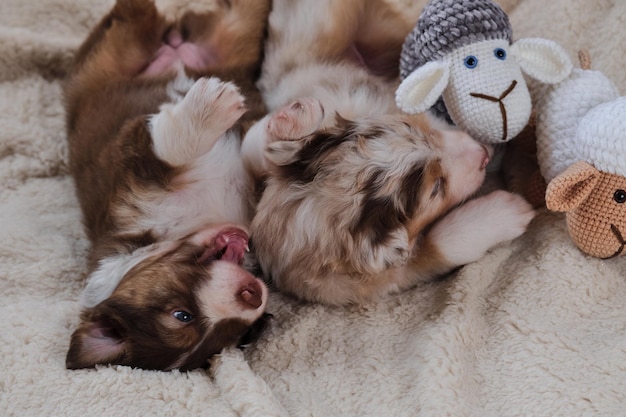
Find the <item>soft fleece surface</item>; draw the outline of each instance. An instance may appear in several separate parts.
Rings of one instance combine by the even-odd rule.
[[[230,352],[214,364],[213,372],[165,373],[110,367],[78,371],[65,371],[64,360],[69,338],[78,320],[78,297],[84,283],[86,240],[67,167],[60,83],[75,50],[92,25],[112,5],[112,0],[1,0],[0,13],[0,416],[257,416],[613,416],[626,415],[626,256],[605,262],[585,256],[570,243],[562,215],[541,211],[525,236],[495,249],[479,262],[467,266],[447,281],[426,285],[368,307],[343,309],[301,304],[274,294],[269,308],[275,317],[271,329],[244,353]],[[595,69],[603,70],[626,93],[626,0],[509,0],[502,3],[510,15],[516,37],[550,37],[565,46],[575,60],[577,49],[589,48]],[[406,13],[417,13],[424,1],[395,0],[411,4]]]

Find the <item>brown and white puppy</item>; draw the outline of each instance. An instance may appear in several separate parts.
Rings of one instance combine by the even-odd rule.
[[[364,32],[377,44],[401,45],[398,28],[410,29],[380,2],[342,2],[343,13],[332,12],[338,2],[274,0],[261,84],[267,102],[273,111],[250,129],[244,141],[243,152],[248,165],[256,169],[257,175],[267,175],[264,191],[251,226],[251,233],[258,259],[265,274],[273,280],[277,287],[302,299],[332,304],[363,303],[449,272],[461,265],[477,260],[495,245],[519,236],[533,217],[532,207],[520,197],[500,190],[464,203],[483,184],[489,151],[465,134],[425,115],[405,115],[397,110],[393,98],[397,79],[375,76],[346,52],[356,45],[367,51],[377,50],[359,39]],[[328,38],[346,41],[329,49]],[[303,45],[311,46],[297,56],[294,50]],[[372,20],[370,8],[385,18]]]
[[[92,244],[89,256],[89,274],[82,301],[84,307],[78,329],[73,333],[66,363],[68,368],[92,367],[96,364],[119,364],[151,369],[189,369],[206,366],[208,358],[228,345],[237,344],[263,316],[267,301],[267,286],[243,267],[246,256],[253,184],[240,159],[241,134],[265,111],[254,83],[260,66],[269,2],[256,0],[217,1],[210,9],[189,11],[170,19],[149,0],[118,0],[112,10],[100,21],[80,49],[65,89],[70,162],[87,232]]]

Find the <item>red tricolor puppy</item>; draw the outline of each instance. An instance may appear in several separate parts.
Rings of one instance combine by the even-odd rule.
[[[268,288],[245,268],[253,184],[240,159],[241,134],[265,111],[254,85],[260,62],[269,5],[269,0],[236,0],[215,3],[204,10],[197,8],[177,13],[161,13],[151,0],[118,0],[113,9],[101,20],[80,48],[65,90],[71,169],[91,245],[87,282],[82,301],[84,307],[78,329],[73,333],[66,363],[68,368],[92,367],[96,364],[119,364],[150,369],[190,369],[206,366],[208,358],[223,348],[240,342],[264,318]]]

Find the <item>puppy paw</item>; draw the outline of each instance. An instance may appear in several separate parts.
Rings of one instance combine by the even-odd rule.
[[[181,102],[181,108],[179,112],[182,117],[188,116],[194,125],[203,130],[207,129],[219,136],[234,125],[245,112],[246,110],[244,97],[240,93],[238,88],[232,83],[228,82],[224,82],[217,78],[214,77],[210,78],[202,78],[198,79]]]
[[[216,78],[202,78],[194,83],[181,101],[162,105],[159,113],[152,118],[149,123],[149,129],[152,136],[154,151],[159,158],[173,165],[178,166],[188,162],[210,151],[215,143],[233,126],[245,111],[244,99],[234,84],[223,82]],[[184,80],[174,82],[184,87]],[[177,85],[171,85],[170,90],[175,89]]]
[[[470,201],[452,211],[437,223],[427,235],[449,261],[457,266],[476,261],[482,257],[491,248],[501,243],[514,239],[523,234],[535,214],[531,205],[520,196],[506,191],[499,190]]]
[[[267,124],[267,130],[270,141],[285,140],[297,140],[309,135],[319,128],[322,122],[324,115],[324,110],[319,100],[311,97],[305,97],[294,101],[284,106],[273,112]]]

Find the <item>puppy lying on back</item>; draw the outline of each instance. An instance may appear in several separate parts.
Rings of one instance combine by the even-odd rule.
[[[151,369],[189,369],[206,366],[209,357],[229,345],[237,344],[262,317],[267,301],[267,286],[241,266],[246,258],[253,182],[245,170],[240,156],[241,134],[265,111],[254,83],[259,68],[269,2],[257,0],[216,1],[214,9],[167,16],[161,14],[151,0],[119,0],[81,46],[65,90],[71,168],[88,235],[92,244],[80,326],[73,334],[67,358],[67,368],[91,367],[97,364],[119,364]]]
[[[260,175],[266,175],[265,189],[252,222],[251,232],[260,266],[280,289],[303,299],[331,304],[364,303],[391,292],[402,290],[451,271],[461,265],[478,260],[491,247],[521,235],[533,216],[532,208],[522,198],[501,190],[466,202],[482,185],[489,156],[488,150],[465,134],[427,116],[400,114],[393,101],[397,77],[374,76],[371,71],[388,68],[377,51],[398,51],[410,27],[381,1],[363,2],[303,1],[274,0],[262,77],[259,84],[272,112],[253,126],[245,137],[243,151],[248,165]],[[301,54],[292,53],[300,47]]]

